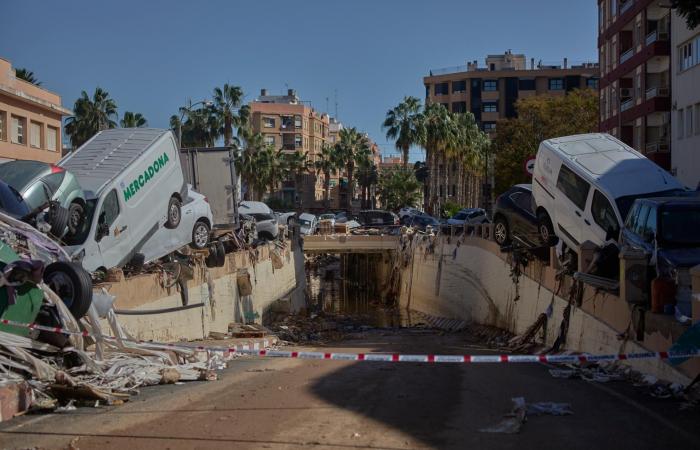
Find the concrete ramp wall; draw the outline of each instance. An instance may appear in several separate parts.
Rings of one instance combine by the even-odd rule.
[[[400,306],[437,316],[455,318],[506,329],[514,334],[522,334],[535,322],[540,314],[550,312],[546,325],[545,340],[548,345],[553,344],[559,333],[564,311],[568,303],[572,280],[567,277],[560,281],[555,280],[555,269],[537,261],[530,262],[515,283],[508,254],[503,254],[493,241],[468,237],[458,243],[456,238],[426,238],[415,236],[421,241],[413,244],[413,259],[402,272]],[[655,330],[649,331],[642,342],[634,340],[632,308],[618,297],[586,288],[583,293],[581,307],[573,306],[571,311],[565,349],[596,354],[612,354],[626,352],[665,351],[670,345],[670,332],[665,334]],[[697,361],[684,363],[679,370],[660,360],[643,360],[630,363],[638,370],[672,381],[687,383],[690,376],[698,372]]]

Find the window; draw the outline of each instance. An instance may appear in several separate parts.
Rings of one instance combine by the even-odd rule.
[[[656,235],[657,227],[657,208],[650,208],[645,227],[645,235],[641,236],[645,239],[644,240],[648,242],[652,242]]]
[[[700,45],[700,36],[699,36],[683,44],[678,47],[679,68],[680,72],[686,70],[700,63],[700,48],[697,47]]]
[[[18,117],[12,116],[12,135],[11,142],[17,144],[25,144],[25,132],[24,119]]]
[[[453,102],[452,105],[452,112],[457,113],[465,113],[466,111],[466,102]]]
[[[295,136],[295,147],[301,147],[302,145],[302,136],[298,134],[296,135]]]
[[[39,181],[30,186],[24,193],[23,197],[28,206],[31,211],[33,211],[45,205],[49,202],[51,195],[47,187],[43,182]]]
[[[274,145],[275,143],[275,137],[271,135],[265,135],[264,137],[264,141],[265,145]]]
[[[0,141],[2,141],[6,140],[5,123],[6,125],[6,113],[1,111],[0,112]]]
[[[700,103],[696,103],[694,107],[695,108],[694,117],[695,120],[694,129],[696,135],[700,135]]]
[[[98,225],[106,224],[110,228],[120,213],[118,198],[116,190],[112,190],[106,197],[102,205],[101,211],[98,217]]]
[[[590,187],[589,183],[577,175],[570,169],[562,163],[557,180],[557,188],[565,194],[567,198],[573,202],[576,207],[582,210],[585,208],[586,201],[588,192]]]
[[[50,151],[57,151],[58,133],[58,129],[53,127],[47,126],[46,143],[46,149]]]
[[[532,214],[533,212],[532,201],[532,197],[530,193],[526,192],[516,192],[510,195],[511,201],[519,208]]]
[[[495,131],[496,127],[496,123],[494,122],[483,122],[483,130],[486,132],[490,132]]]
[[[498,87],[498,80],[484,80],[483,85],[483,91],[497,91]]]
[[[611,17],[616,15],[617,13],[617,4],[616,0],[610,0],[610,15]]]
[[[302,120],[301,116],[295,116],[295,127],[300,128],[302,127]]]
[[[497,103],[495,102],[484,102],[483,105],[483,112],[497,112],[498,110]]]
[[[647,220],[649,214],[650,206],[646,203],[642,203],[636,216],[632,224],[631,231],[635,233],[640,236],[644,236],[645,235]]]
[[[466,90],[466,80],[460,80],[458,81],[453,81],[452,84],[452,91],[453,93],[460,92],[465,92]]]
[[[686,136],[690,138],[693,134],[693,127],[694,123],[693,118],[693,106],[690,106],[686,108],[686,122],[685,126],[686,130]]]
[[[521,90],[535,90],[536,88],[535,80],[534,78],[528,79],[524,79],[522,78],[518,80],[518,89]]]
[[[591,206],[591,213],[595,223],[603,229],[606,233],[610,230],[612,230],[612,237],[617,240],[619,232],[619,225],[612,206],[606,197],[597,190],[595,190],[593,196]]]
[[[676,119],[677,127],[677,139],[681,139],[685,136],[684,127],[684,114],[683,109],[679,109],[677,112],[677,121]]]
[[[598,6],[599,12],[598,16],[599,24],[599,28],[602,29],[604,25],[604,10],[603,3],[600,3]]]
[[[591,77],[586,79],[586,86],[589,88],[594,89],[598,89],[599,83],[599,79],[596,77]]]
[[[265,128],[274,128],[275,126],[275,120],[274,118],[264,117],[263,119],[263,123]]]
[[[430,85],[425,85],[425,89],[426,97],[427,99],[430,95]]]
[[[434,86],[434,91],[436,96],[439,95],[448,95],[449,93],[449,89],[448,84],[449,83],[446,82],[442,83],[436,83]]]
[[[41,124],[34,122],[30,122],[30,146],[34,148],[41,148]]]
[[[551,78],[553,79],[549,79],[549,90],[563,90],[564,86],[563,79],[559,78]]]

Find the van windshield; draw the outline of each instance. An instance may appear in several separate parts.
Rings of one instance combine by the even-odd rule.
[[[86,240],[90,231],[93,218],[97,203],[97,199],[86,200],[85,216],[79,229],[76,233],[67,235],[64,239],[67,245],[71,246],[74,245],[82,245]]]
[[[672,189],[670,190],[653,192],[642,194],[636,194],[627,196],[619,197],[615,201],[623,222],[625,221],[631,207],[635,200],[640,198],[667,197],[681,195],[687,191],[680,189]]]
[[[700,246],[700,205],[670,205],[663,208],[660,215],[659,226],[659,236],[663,244],[674,246]]]

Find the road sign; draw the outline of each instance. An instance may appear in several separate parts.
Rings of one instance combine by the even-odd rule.
[[[525,164],[524,165],[525,171],[528,175],[532,176],[534,172],[536,158],[534,157],[530,157],[525,160]]]

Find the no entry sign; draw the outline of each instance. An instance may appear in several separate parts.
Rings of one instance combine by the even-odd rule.
[[[528,175],[532,176],[534,172],[535,163],[536,159],[535,157],[530,157],[525,160],[524,167],[525,171]]]

